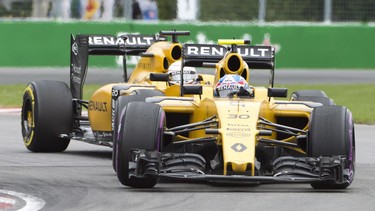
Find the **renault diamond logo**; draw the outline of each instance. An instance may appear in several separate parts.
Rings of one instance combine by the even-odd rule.
[[[237,143],[233,145],[232,146],[231,148],[236,152],[242,152],[247,149],[247,147],[241,143]]]

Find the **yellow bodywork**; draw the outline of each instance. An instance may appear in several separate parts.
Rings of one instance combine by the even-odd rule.
[[[116,85],[125,85],[130,84],[137,85],[154,85],[159,90],[164,90],[168,87],[165,82],[150,82],[150,73],[166,73],[169,65],[174,62],[180,60],[181,54],[178,58],[174,55],[177,50],[181,51],[181,44],[177,43],[172,43],[164,41],[154,43],[146,52],[144,57],[142,56],[129,79],[128,83],[109,84],[100,88],[94,93],[90,99],[88,107],[89,120],[93,131],[107,132],[111,132],[111,111],[112,87]],[[148,88],[146,87],[136,87],[128,89],[124,94],[125,95],[129,94],[136,89],[143,88]]]
[[[94,93],[90,99],[88,106],[88,113],[91,127],[93,131],[102,131],[111,132],[111,96],[112,87],[116,84],[109,84],[100,88],[95,92]]]
[[[148,55],[142,57],[139,61],[131,76],[130,77],[128,82],[133,84],[142,83],[140,84],[147,83],[151,83],[150,78],[149,80],[150,73],[166,73],[170,65],[174,62],[180,60],[181,55],[175,55],[177,50],[181,51],[181,44],[177,43],[170,43],[165,41],[161,41],[153,44],[146,52],[144,55]]]

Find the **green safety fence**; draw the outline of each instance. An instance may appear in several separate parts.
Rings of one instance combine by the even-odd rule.
[[[187,30],[191,32],[190,37],[180,37],[181,43],[190,41],[198,43],[216,42],[220,38],[240,38],[250,39],[254,45],[272,45],[277,49],[276,62],[276,68],[325,68],[348,69],[375,69],[375,26],[360,24],[348,25],[288,24],[259,25],[248,23],[201,23],[153,22],[81,22],[77,21],[71,22],[45,21],[34,22],[30,21],[0,21],[0,67],[22,67],[65,66],[69,66],[70,34],[111,34],[115,35],[122,32],[148,34],[154,34],[162,30]],[[104,56],[98,57],[90,58],[89,65],[111,67],[121,64],[120,60],[113,57]]]

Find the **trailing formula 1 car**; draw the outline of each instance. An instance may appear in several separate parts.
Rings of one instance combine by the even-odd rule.
[[[70,87],[62,81],[31,81],[24,92],[21,118],[22,132],[25,145],[32,152],[61,152],[67,148],[71,139],[112,147],[112,87],[119,85],[124,92],[129,92],[132,96],[134,101],[138,101],[150,96],[162,94],[150,80],[148,76],[152,71],[162,72],[168,69],[169,65],[181,58],[181,45],[176,38],[181,35],[188,35],[190,32],[160,32],[160,35],[137,35],[131,34],[118,37],[110,35],[83,35],[71,36],[70,67]],[[83,88],[88,70],[88,60],[91,55],[101,55],[124,56],[124,79],[120,82],[106,85],[97,90],[91,97],[89,101],[83,99]],[[141,56],[140,62],[129,79],[126,64],[126,56]],[[166,36],[173,36],[173,42],[166,41]],[[145,62],[150,60],[154,63],[149,66],[144,66]],[[85,108],[89,114],[81,113]],[[163,82],[161,89],[166,86]],[[123,83],[129,80],[128,84]]]
[[[106,35],[83,35],[71,36],[70,88],[63,82],[49,81],[41,81],[31,82],[25,90],[21,116],[22,132],[27,149],[36,152],[60,152],[65,150],[72,139],[112,147],[113,151],[113,166],[119,180],[123,185],[138,188],[150,188],[156,185],[160,177],[175,180],[257,184],[268,183],[309,183],[315,188],[347,188],[354,179],[355,155],[355,137],[351,112],[345,107],[336,105],[324,92],[315,90],[304,90],[292,93],[290,100],[275,100],[287,96],[287,89],[274,87],[275,50],[269,46],[250,46],[247,41],[235,40],[222,40],[217,44],[182,44],[178,42],[178,36],[190,34],[188,32],[162,31],[158,36],[140,35],[129,35],[122,37]],[[108,84],[98,89],[87,102],[82,99],[83,86],[88,69],[88,55],[123,55],[126,65],[126,55],[137,55],[141,57],[130,77],[124,64],[124,82]],[[251,86],[250,69],[271,69],[269,88]],[[195,74],[195,68],[210,68],[213,74]],[[89,111],[87,116],[82,114],[83,107]],[[173,37],[171,42],[166,40],[167,35]]]

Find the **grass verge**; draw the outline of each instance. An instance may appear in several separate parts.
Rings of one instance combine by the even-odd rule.
[[[307,89],[324,90],[328,96],[334,100],[337,105],[341,105],[345,106],[350,109],[353,115],[355,123],[366,124],[375,124],[375,111],[374,107],[375,103],[375,84],[352,84],[318,85],[312,85],[306,84],[304,85],[285,85],[282,87],[287,87],[289,95],[294,91]]]
[[[289,95],[294,91],[300,90],[311,89],[322,90],[326,92],[329,97],[333,98],[337,105],[343,105],[349,108],[352,112],[356,123],[365,124],[375,124],[375,111],[374,107],[375,103],[375,84],[353,84],[317,85],[306,84],[302,85],[292,85],[279,85],[278,87],[287,87]],[[21,107],[23,92],[26,87],[23,83],[22,85],[0,85],[0,108],[15,107]],[[84,99],[89,99],[89,96],[101,85],[93,84],[89,84],[84,86]]]

